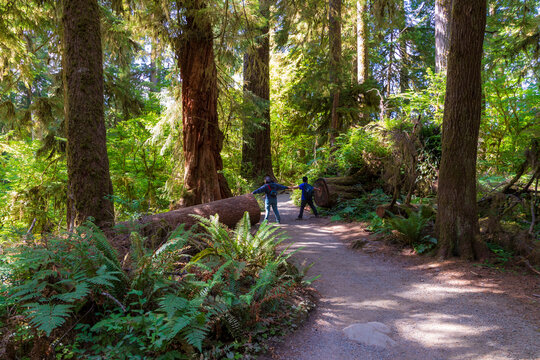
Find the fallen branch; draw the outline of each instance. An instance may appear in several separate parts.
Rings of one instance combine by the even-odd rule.
[[[522,262],[527,266],[530,270],[538,275],[540,275],[540,271],[537,270],[530,264],[528,260],[522,257],[518,264]]]

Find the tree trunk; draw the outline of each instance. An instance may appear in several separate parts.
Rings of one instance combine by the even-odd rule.
[[[331,120],[329,130],[329,139],[330,145],[333,149],[335,143],[335,139],[341,129],[340,117],[338,112],[340,92],[340,73],[341,51],[341,0],[329,0],[329,33],[330,55],[330,66],[329,70],[332,99]]]
[[[369,75],[368,48],[367,38],[368,34],[367,25],[367,0],[357,0],[356,4],[357,8],[357,82],[362,85],[367,79]]]
[[[320,189],[314,192],[314,200],[317,205],[321,207],[330,208],[336,205],[341,200],[349,200],[358,198],[365,192],[361,184],[363,182],[367,182],[363,175],[367,174],[356,174],[354,175],[341,177],[327,178],[318,178],[313,184],[314,187]]]
[[[436,0],[435,3],[435,69],[436,73],[442,72],[446,72],[448,51],[450,43],[450,25],[452,6],[452,0]]]
[[[478,138],[481,114],[481,71],[482,49],[486,18],[486,0],[454,0],[452,15],[451,42],[448,60],[446,97],[443,124],[442,152],[439,179],[437,226],[439,234],[439,255],[444,258],[456,255],[466,259],[472,259],[479,255],[479,244],[478,235],[479,231],[476,196],[476,162]]]
[[[92,216],[99,227],[108,227],[114,223],[114,214],[113,203],[105,197],[113,192],[109,171],[109,163],[106,146],[106,133],[104,120],[103,77],[102,52],[100,30],[100,12],[97,0],[64,0],[63,5],[64,51],[65,101],[67,136],[68,200],[68,225],[79,225]]]
[[[251,180],[259,180],[266,175],[274,177],[271,154],[270,101],[270,76],[269,67],[270,62],[269,21],[270,13],[268,0],[260,0],[260,14],[265,20],[264,25],[257,30],[255,43],[247,51],[244,57],[244,101],[255,101],[257,111],[249,117],[245,117],[243,123],[242,172],[245,177]]]
[[[407,49],[406,33],[405,30],[407,25],[406,22],[405,5],[404,0],[400,0],[400,1],[397,5],[398,16],[397,23],[397,30],[399,34],[398,49],[399,56],[401,60],[399,66],[399,80],[400,92],[403,93],[408,89],[408,82],[409,78],[408,71],[408,65],[409,59]]]
[[[150,91],[154,92],[158,91],[158,72],[159,68],[158,63],[158,39],[153,37],[151,38],[150,61]]]
[[[261,211],[258,203],[253,194],[248,194],[239,196],[183,208],[163,213],[143,217],[135,222],[128,221],[117,224],[116,228],[118,232],[112,237],[116,247],[125,248],[129,249],[129,238],[118,234],[129,234],[134,231],[138,231],[143,236],[151,238],[154,243],[153,247],[157,246],[167,239],[168,235],[180,225],[184,224],[187,230],[199,221],[191,215],[198,215],[207,218],[212,215],[219,215],[220,222],[233,229],[241,219],[246,211],[249,213],[252,226],[260,221]]]
[[[185,28],[184,32],[177,42],[175,49],[182,78],[182,110],[183,132],[183,150],[185,161],[184,186],[187,193],[181,201],[182,206],[189,206],[222,199],[232,195],[225,178],[221,172],[223,168],[222,161],[220,154],[224,137],[219,128],[217,109],[218,90],[217,85],[217,73],[214,56],[212,26],[207,16],[202,13],[208,8],[202,0],[195,0],[188,3],[191,7],[186,9]]]

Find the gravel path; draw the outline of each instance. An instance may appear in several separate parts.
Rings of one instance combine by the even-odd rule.
[[[288,195],[279,195],[279,206],[283,228],[294,243],[293,248],[302,248],[294,257],[295,262],[315,262],[308,275],[322,275],[313,285],[321,295],[318,307],[302,327],[276,346],[272,354],[263,355],[261,359],[327,360],[334,359],[458,359],[540,359],[540,327],[526,319],[516,301],[502,294],[487,293],[480,287],[453,280],[440,280],[427,275],[426,270],[413,267],[396,257],[365,253],[351,250],[333,234],[332,225],[327,219],[310,218],[310,213],[305,214],[307,220],[299,221],[295,220],[298,210],[289,200]],[[397,343],[386,348],[364,345],[348,339],[341,330],[352,323],[380,322],[391,328],[390,338]]]

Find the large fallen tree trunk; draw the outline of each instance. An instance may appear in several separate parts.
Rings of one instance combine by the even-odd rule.
[[[260,208],[258,203],[252,193],[225,199],[179,209],[163,213],[153,215],[145,216],[135,221],[117,223],[116,232],[112,240],[116,247],[129,247],[129,244],[123,244],[129,240],[127,235],[134,231],[139,232],[142,236],[149,237],[151,245],[156,246],[162,243],[172,231],[183,223],[187,230],[199,221],[191,215],[198,215],[207,218],[212,215],[219,215],[219,221],[232,229],[242,218],[245,211],[249,212],[251,224],[256,224],[260,218]]]
[[[329,208],[336,205],[341,200],[351,200],[360,197],[364,191],[360,182],[360,178],[355,175],[350,176],[327,178],[318,178],[313,184],[314,187],[320,189],[314,192],[314,200],[317,205],[321,207]]]

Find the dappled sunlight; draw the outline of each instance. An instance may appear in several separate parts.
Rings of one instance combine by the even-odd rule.
[[[401,306],[399,302],[394,300],[384,299],[375,299],[373,300],[366,300],[358,303],[358,306],[360,306],[365,309],[369,310],[370,309],[379,309],[396,310],[400,308]]]
[[[399,320],[395,322],[395,326],[401,337],[407,340],[414,341],[419,343],[426,347],[457,346],[465,346],[468,344],[467,339],[473,336],[478,337],[489,331],[499,330],[501,328],[495,325],[489,326],[482,326],[474,324],[473,317],[461,315],[457,316],[431,312],[423,314],[409,316],[406,320]],[[463,322],[471,323],[465,325]]]

